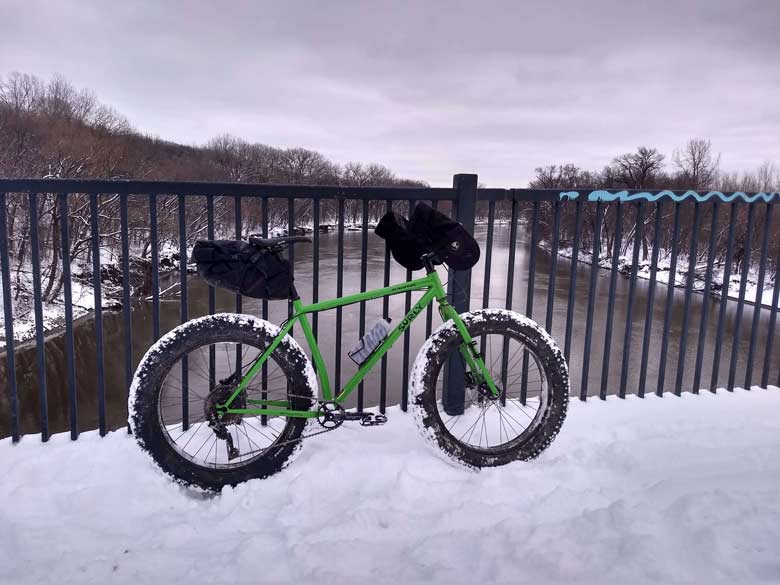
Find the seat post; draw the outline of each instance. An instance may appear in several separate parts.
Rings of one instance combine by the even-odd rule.
[[[436,257],[435,253],[430,252],[421,256],[421,259],[424,265],[425,271],[426,269],[426,274],[430,274],[435,271],[434,260]]]

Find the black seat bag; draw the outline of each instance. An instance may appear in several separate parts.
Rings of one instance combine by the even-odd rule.
[[[407,269],[416,270],[423,268],[421,255],[431,252],[436,253],[440,261],[457,270],[468,270],[476,264],[480,256],[480,248],[473,236],[458,222],[437,210],[424,203],[417,203],[410,221],[396,212],[388,212],[380,221],[374,232],[387,241],[394,259]]]
[[[195,243],[192,256],[197,266],[198,274],[213,286],[223,288],[250,297],[269,300],[290,298],[293,288],[293,279],[290,263],[279,252],[258,247],[243,241],[225,240],[202,240]]]

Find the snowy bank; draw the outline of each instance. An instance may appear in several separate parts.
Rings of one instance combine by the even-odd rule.
[[[780,388],[712,394],[573,402],[560,436],[539,460],[474,473],[454,468],[431,451],[417,433],[411,416],[391,408],[387,426],[367,429],[352,426],[307,441],[298,460],[272,479],[250,482],[208,500],[175,486],[154,470],[129,435],[117,431],[102,439],[89,432],[73,445],[64,434],[43,445],[31,435],[15,446],[0,440],[4,479],[0,484],[0,583],[427,583],[588,584],[780,583],[780,456]]]
[[[760,302],[763,307],[771,308],[774,295],[774,271],[767,265],[759,299],[758,275],[759,271],[757,265],[751,265],[747,274],[744,297],[746,303],[754,305]],[[714,263],[710,287],[710,295],[718,298],[722,297],[725,272],[725,266],[721,263]],[[688,280],[689,256],[679,253],[674,278],[674,287],[685,288]],[[656,285],[668,285],[671,277],[671,257],[667,254],[664,259],[660,253],[656,266]],[[706,287],[705,273],[706,261],[697,263],[694,269],[692,292],[703,294]],[[740,268],[731,272],[727,289],[729,300],[738,300],[742,281]],[[618,256],[618,270],[624,277],[630,277],[633,270],[631,254],[627,253]],[[651,262],[647,260],[639,260],[637,267],[637,279],[651,280]],[[578,263],[593,265],[593,255],[591,251],[578,250]],[[599,269],[612,270],[612,257],[601,254],[598,261]],[[571,260],[574,250],[570,247],[561,247],[557,255]],[[551,246],[546,242],[542,242],[542,248],[551,254]],[[780,308],[780,297],[776,304]]]
[[[36,318],[34,310],[33,285],[32,273],[28,271],[20,275],[20,282],[15,285],[25,292],[13,304],[13,334],[15,345],[27,342],[35,338]],[[73,320],[77,320],[94,314],[96,303],[91,267],[74,264],[70,267],[72,271],[71,286],[71,303]],[[117,259],[104,262],[101,266],[101,308],[106,311],[121,310],[124,280],[121,265]],[[55,297],[49,300],[42,299],[42,320],[44,335],[63,329],[66,325],[65,306],[65,293],[63,285]],[[137,256],[130,256],[130,277],[129,283],[131,297],[135,299],[145,288],[144,280],[151,281],[151,265],[148,259]],[[160,255],[158,270],[160,277],[179,270],[178,252],[165,249]],[[4,300],[0,293],[0,350],[6,346],[5,329]],[[3,280],[0,276],[0,287]],[[160,291],[162,295],[167,291]]]

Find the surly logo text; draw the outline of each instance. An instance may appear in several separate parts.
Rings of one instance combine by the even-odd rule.
[[[406,330],[417,315],[421,312],[421,308],[416,306],[411,309],[411,314],[406,316],[403,320],[400,325],[400,330],[402,331]]]

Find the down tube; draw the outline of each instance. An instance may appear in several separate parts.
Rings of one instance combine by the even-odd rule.
[[[436,296],[436,291],[432,288],[427,290],[420,300],[415,304],[405,316],[399,325],[392,331],[388,337],[371,355],[366,362],[363,363],[355,374],[338,394],[335,400],[340,403],[343,402],[372,368],[411,325],[415,318],[420,315],[427,305],[431,303]]]

